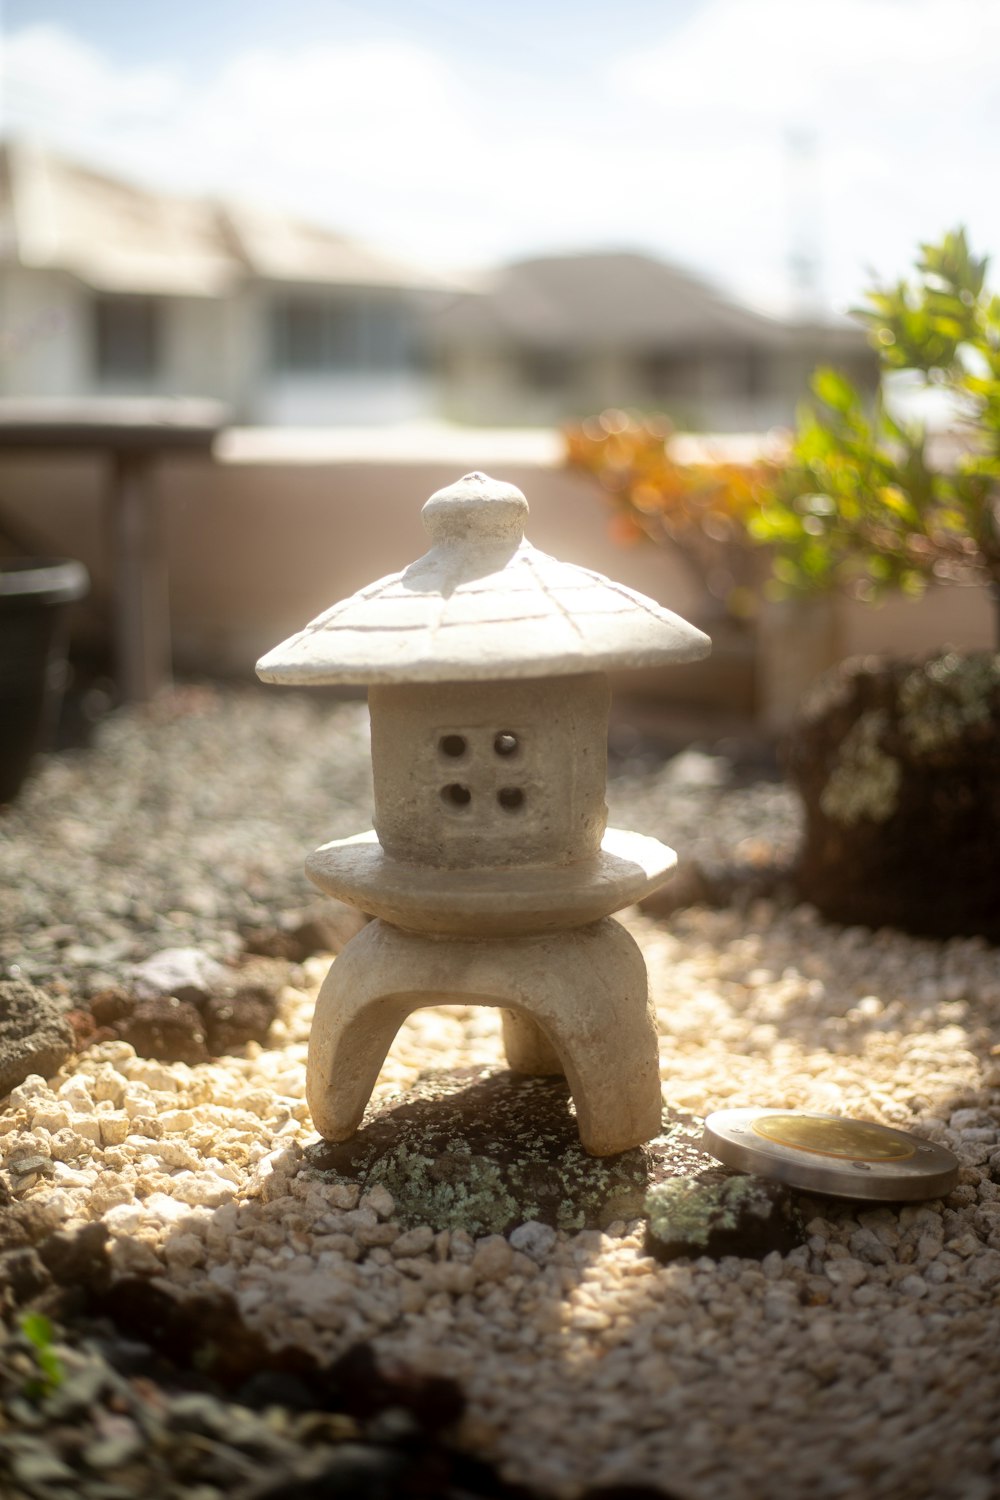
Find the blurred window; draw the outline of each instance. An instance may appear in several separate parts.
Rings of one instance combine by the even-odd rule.
[[[151,296],[97,296],[94,305],[94,360],[97,377],[102,381],[149,382],[160,374],[162,355],[162,309],[158,301]]]
[[[768,385],[767,376],[767,357],[765,352],[759,348],[752,346],[748,346],[745,352],[745,394],[752,399],[758,398],[765,394]]]
[[[416,361],[415,325],[412,310],[401,300],[362,294],[355,296],[302,293],[278,296],[271,306],[271,345],[273,368],[282,373],[311,375],[342,372],[387,373],[412,368]]]
[[[690,394],[695,379],[694,372],[695,360],[690,351],[657,350],[639,358],[639,380],[649,395],[655,398],[683,397]]]
[[[531,349],[522,352],[519,357],[521,379],[530,387],[539,391],[557,391],[570,386],[576,372],[575,361],[564,351],[552,349]]]

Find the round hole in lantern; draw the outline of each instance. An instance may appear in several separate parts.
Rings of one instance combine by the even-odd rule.
[[[450,758],[461,758],[467,751],[467,742],[463,736],[456,734],[445,734],[439,741],[439,749],[442,754]]]
[[[512,812],[520,810],[524,804],[524,791],[518,787],[504,787],[497,793],[497,801],[504,810]]]
[[[468,787],[458,783],[453,783],[442,788],[441,795],[442,799],[449,807],[462,810],[466,808],[471,802],[471,793]]]
[[[494,737],[494,750],[498,755],[506,757],[515,754],[519,747],[517,736],[508,731],[501,731]]]

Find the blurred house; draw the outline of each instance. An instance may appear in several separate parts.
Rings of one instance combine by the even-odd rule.
[[[275,213],[146,191],[36,147],[15,143],[0,147],[0,395],[34,396],[165,395],[208,396],[223,399],[243,423],[389,422],[428,416],[435,407],[434,384],[420,357],[427,304],[450,294],[446,282],[335,234]]]
[[[764,316],[664,262],[636,253],[587,253],[531,259],[500,269],[474,287],[442,278],[280,213],[148,191],[36,147],[15,143],[0,147],[0,396],[210,396],[226,401],[239,425],[344,426],[440,418],[480,426],[547,426],[617,405],[667,411],[677,426],[718,431],[757,430],[789,421],[815,363],[834,362],[865,386],[874,386],[875,367],[861,331],[845,321],[797,325]]]
[[[668,412],[677,427],[694,430],[751,431],[789,422],[817,363],[835,364],[868,391],[876,386],[876,363],[861,329],[844,319],[807,323],[784,322],[740,305],[693,276],[652,257],[633,253],[579,253],[528,259],[499,270],[475,295],[458,300],[440,314],[433,328],[448,416],[458,421],[510,425],[556,423],[616,406]]]

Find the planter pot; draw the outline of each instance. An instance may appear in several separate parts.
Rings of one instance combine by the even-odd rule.
[[[69,605],[86,594],[90,583],[85,567],[76,561],[52,559],[0,559],[0,721],[4,726],[0,741],[0,803],[11,801],[21,786],[32,759],[54,723],[65,684]]]

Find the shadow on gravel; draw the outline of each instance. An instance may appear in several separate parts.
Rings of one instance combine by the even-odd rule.
[[[224,1292],[185,1294],[146,1277],[123,1277],[113,1284],[99,1275],[88,1286],[60,1287],[44,1299],[47,1312],[72,1331],[69,1347],[53,1357],[60,1373],[42,1395],[17,1377],[30,1368],[31,1341],[15,1332],[0,1355],[0,1478],[20,1483],[16,1493],[36,1500],[186,1493],[189,1486],[236,1500],[347,1500],[545,1500],[544,1492],[504,1480],[490,1462],[463,1451],[454,1439],[467,1404],[455,1380],[378,1361],[369,1343],[355,1345],[326,1362],[293,1345],[273,1346],[245,1323],[233,1298]],[[677,1500],[670,1492],[651,1485],[611,1485],[587,1489],[580,1500]]]
[[[397,1101],[371,1111],[359,1131],[343,1144],[319,1141],[305,1149],[305,1168],[326,1179],[358,1182],[364,1191],[380,1183],[394,1196],[396,1218],[406,1227],[426,1224],[437,1230],[461,1229],[473,1236],[504,1234],[529,1220],[569,1231],[599,1228],[640,1215],[648,1188],[665,1178],[693,1174],[716,1165],[700,1151],[700,1127],[691,1116],[665,1116],[662,1135],[646,1145],[606,1158],[589,1157],[580,1144],[567,1082],[561,1077],[538,1078],[483,1067],[428,1071]]]

